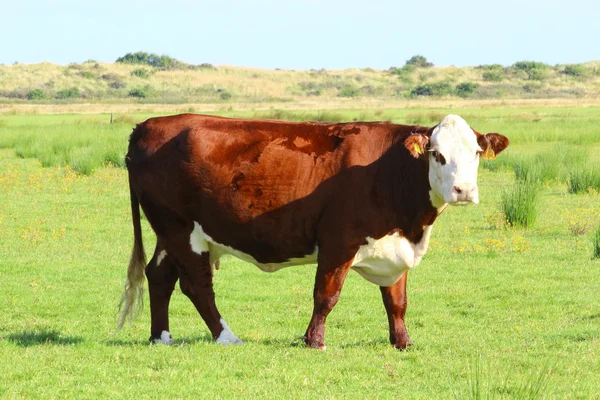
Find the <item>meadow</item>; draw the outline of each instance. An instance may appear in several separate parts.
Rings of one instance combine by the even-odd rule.
[[[234,258],[224,258],[214,280],[219,310],[245,346],[223,347],[216,345],[190,302],[177,288],[170,307],[174,346],[149,345],[149,302],[134,323],[116,332],[117,311],[132,243],[132,233],[127,176],[122,161],[133,125],[158,112],[118,114],[110,114],[0,115],[0,362],[0,398],[405,398],[416,399],[447,398],[600,398],[600,195],[600,108],[541,106],[498,107],[302,110],[220,110],[221,115],[298,120],[388,120],[398,123],[436,124],[445,113],[458,113],[480,132],[501,132],[511,139],[509,150],[480,167],[480,205],[447,209],[436,223],[429,253],[409,277],[407,327],[415,346],[401,353],[389,346],[387,321],[378,288],[351,272],[327,326],[327,351],[306,350],[299,341],[310,318],[315,266],[289,268],[270,275]],[[510,219],[505,207],[517,204],[523,186],[536,192],[531,211],[519,209],[515,214],[534,218],[523,225]],[[154,237],[144,220],[145,248],[152,249]]]

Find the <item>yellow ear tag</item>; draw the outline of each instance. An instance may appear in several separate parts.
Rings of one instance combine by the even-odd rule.
[[[484,151],[483,156],[483,158],[487,159],[492,160],[496,158],[496,155],[494,151],[491,147],[489,147]]]
[[[423,154],[423,151],[421,147],[418,143],[415,143],[413,147],[414,151],[418,154],[420,155]]]

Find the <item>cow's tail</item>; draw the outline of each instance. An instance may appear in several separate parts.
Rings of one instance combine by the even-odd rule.
[[[125,283],[125,289],[122,295],[119,307],[121,313],[118,324],[118,329],[121,329],[127,319],[132,320],[141,309],[143,296],[144,270],[146,266],[146,258],[142,238],[142,231],[140,221],[140,208],[137,196],[129,181],[130,190],[132,218],[134,233],[134,243],[127,273],[127,279]]]

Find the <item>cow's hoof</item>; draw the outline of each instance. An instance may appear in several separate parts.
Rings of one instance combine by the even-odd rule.
[[[307,338],[308,337],[303,337],[303,340],[306,345],[307,348],[310,348],[325,351],[326,349],[326,345],[322,342],[316,341],[312,341]]]
[[[168,331],[162,331],[160,337],[158,338],[150,338],[151,343],[156,344],[161,344],[170,345],[174,343],[173,339]]]
[[[411,342],[410,339],[406,342],[404,342],[392,344],[394,348],[395,348],[401,351],[407,350],[409,347],[413,346],[412,340]]]

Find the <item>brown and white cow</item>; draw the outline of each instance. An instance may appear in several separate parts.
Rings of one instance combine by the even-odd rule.
[[[408,126],[385,123],[294,123],[185,114],[150,119],[136,126],[131,136],[127,157],[134,231],[134,244],[122,306],[121,327],[140,298],[145,271],[148,280],[151,312],[151,341],[171,344],[168,310],[171,294],[178,279],[182,291],[192,301],[217,342],[225,345],[242,343],[229,328],[216,307],[212,281],[213,269],[222,255],[231,254],[268,272],[295,265],[317,263],[313,314],[303,339],[309,347],[324,348],[325,320],[337,301],[347,274],[351,268],[380,288],[389,323],[391,344],[399,349],[411,344],[405,325],[407,271],[418,265],[427,249],[433,223],[447,204],[460,205],[478,202],[477,170],[480,156],[493,157],[505,149],[510,141],[498,133],[479,134],[457,115],[448,115],[435,127]],[[157,245],[151,261],[146,265],[140,226],[140,204],[157,237]]]

